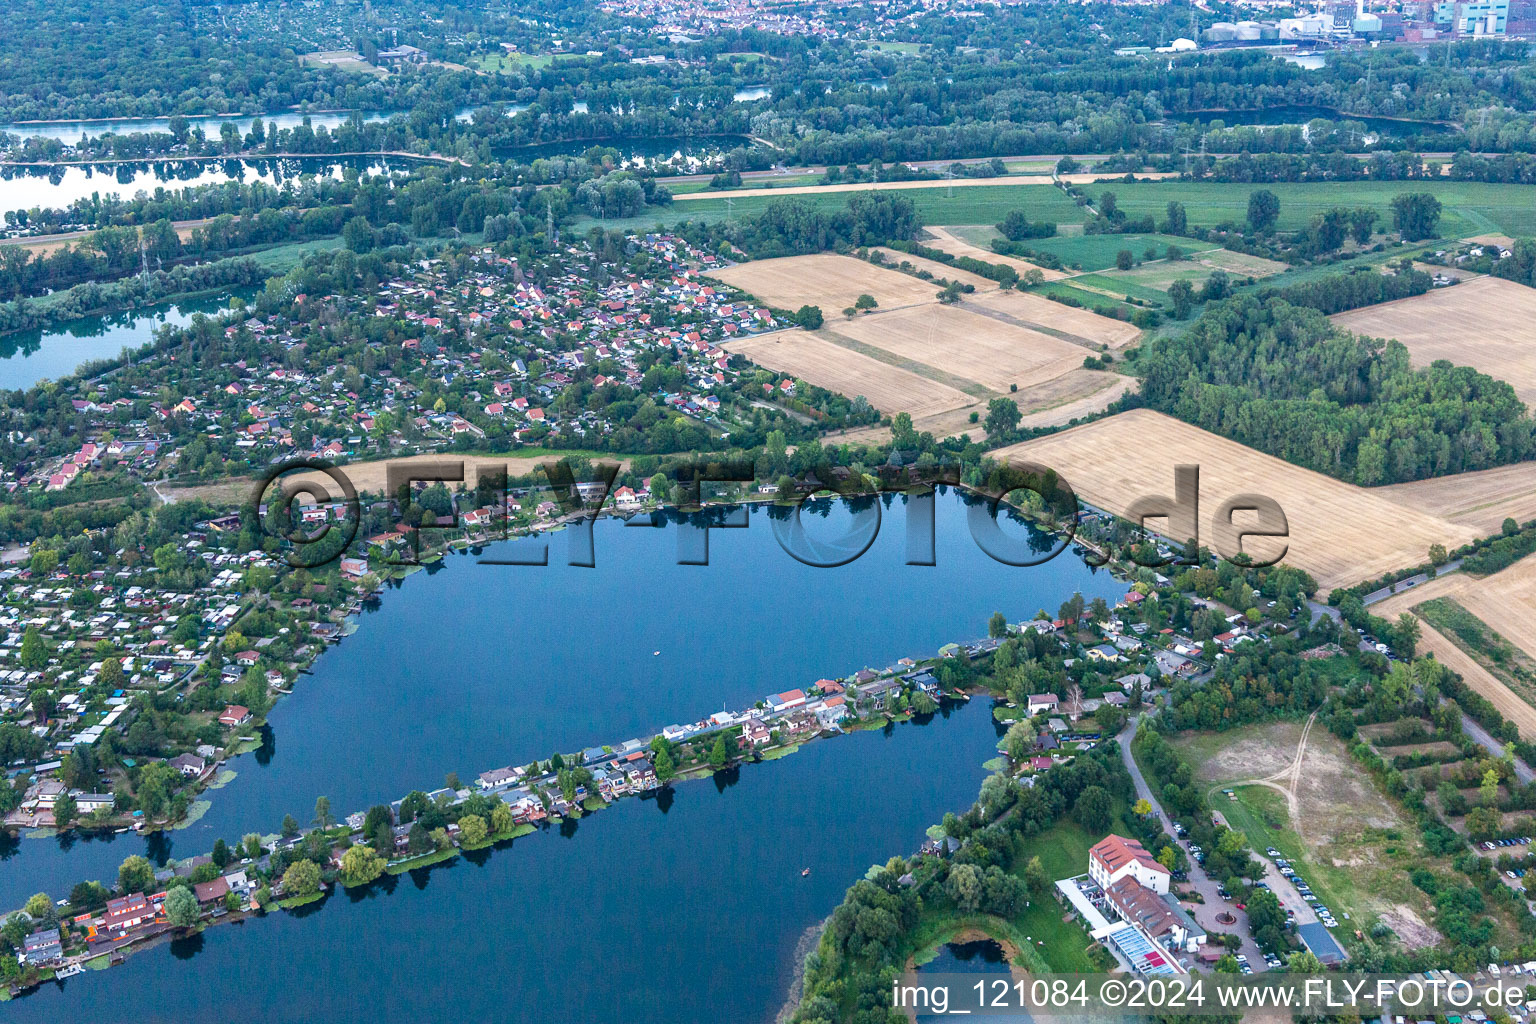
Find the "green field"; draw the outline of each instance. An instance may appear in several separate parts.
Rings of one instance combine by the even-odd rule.
[[[1084,218],[1084,213],[1069,196],[1051,185],[1017,185],[955,186],[952,190],[941,188],[921,188],[899,191],[913,200],[924,224],[996,224],[1011,209],[1024,209],[1031,219],[1078,223]],[[687,219],[715,220],[725,213],[724,194],[720,198],[676,203],[669,209],[656,212],[668,223]],[[838,209],[844,207],[853,192],[843,191],[794,196],[819,208]],[[777,196],[735,196],[734,213],[739,216],[757,213]]]
[[[1167,298],[1164,290],[1144,284],[1132,277],[1135,271],[1121,273],[1115,272],[1099,274],[1087,274],[1070,279],[1072,287],[1097,294],[1118,301],[1128,296],[1144,301],[1163,303]]]
[[[1336,207],[1368,206],[1380,212],[1387,227],[1391,224],[1390,201],[1401,192],[1432,191],[1444,206],[1439,233],[1447,239],[1497,231],[1517,236],[1536,234],[1536,186],[1442,181],[1247,184],[1164,181],[1127,184],[1111,183],[1082,186],[1095,201],[1104,190],[1114,192],[1119,208],[1132,217],[1150,213],[1161,218],[1170,200],[1184,203],[1191,224],[1209,226],[1225,220],[1240,222],[1246,217],[1248,195],[1254,190],[1265,187],[1280,198],[1280,229],[1297,229],[1305,226],[1314,214]]]
[[[1075,287],[1068,281],[1053,281],[1026,290],[1035,293],[1049,296],[1053,295],[1070,298],[1089,310],[1104,311],[1112,309],[1130,310],[1134,308],[1123,303],[1123,296],[1131,293],[1123,289],[1112,296]]]
[[[1054,254],[1067,266],[1089,271],[1105,270],[1115,267],[1117,254],[1122,251],[1129,250],[1137,260],[1143,259],[1148,246],[1154,246],[1160,259],[1170,245],[1176,246],[1188,254],[1218,247],[1192,239],[1160,234],[1095,234],[1078,236],[1025,240],[1022,244],[1036,252]]]
[[[503,53],[483,55],[474,62],[474,67],[482,72],[491,73],[511,72],[521,68],[540,69],[548,67],[562,56],[573,56],[569,55]]]

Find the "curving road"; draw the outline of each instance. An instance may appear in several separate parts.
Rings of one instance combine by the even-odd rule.
[[[1246,914],[1221,898],[1218,891],[1221,883],[1209,877],[1191,856],[1189,862],[1189,885],[1200,893],[1205,903],[1193,906],[1190,911],[1196,922],[1210,933],[1235,931],[1242,936],[1243,942],[1240,951],[1248,957],[1249,966],[1257,973],[1267,969],[1262,952],[1252,938]],[[1137,715],[1117,737],[1123,762],[1132,778],[1138,798],[1148,800],[1170,838],[1175,835],[1173,823],[1157,799],[1132,756],[1131,744],[1141,719]],[[1219,924],[1215,916],[1222,911],[1229,911],[1238,919],[1235,926]],[[1187,842],[1176,840],[1187,847]]]

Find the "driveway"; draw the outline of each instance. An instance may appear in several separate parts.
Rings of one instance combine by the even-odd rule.
[[[1262,952],[1252,938],[1245,911],[1237,910],[1235,904],[1224,901],[1218,893],[1220,883],[1208,876],[1190,855],[1189,860],[1189,882],[1183,884],[1199,893],[1205,903],[1184,905],[1196,922],[1209,932],[1237,932],[1243,940],[1240,952],[1247,956],[1250,967],[1257,973],[1267,969]],[[1130,745],[1140,720],[1138,715],[1117,737],[1123,761],[1133,780],[1137,796],[1148,801],[1170,837],[1175,835],[1173,823],[1153,793],[1132,756]],[[1222,924],[1215,919],[1223,910],[1232,913],[1237,919],[1236,925]],[[1177,840],[1184,847],[1187,855],[1187,841]]]

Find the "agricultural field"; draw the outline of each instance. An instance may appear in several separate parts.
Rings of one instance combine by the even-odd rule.
[[[1073,420],[1102,412],[1126,394],[1139,391],[1140,382],[1135,378],[1111,372],[1078,368],[1049,383],[1030,389],[1029,403],[1019,403],[1024,414],[1020,422],[1021,430],[1068,425]]]
[[[1536,345],[1532,345],[1532,324],[1536,322],[1536,289],[1493,277],[1482,277],[1451,287],[1435,289],[1425,294],[1331,316],[1333,323],[1359,334],[1400,340],[1408,349],[1415,366],[1425,366],[1441,358],[1466,365],[1508,382],[1527,405],[1536,405]]]
[[[1041,267],[1021,258],[1002,255],[990,250],[990,239],[1001,237],[994,227],[987,226],[950,227],[928,226],[922,243],[959,257],[968,257],[997,265],[1010,266],[1022,275],[1030,270],[1037,271],[1047,280],[1055,280],[1067,276],[1064,272]]]
[[[1462,676],[1466,683],[1496,706],[1505,718],[1515,723],[1524,739],[1536,739],[1536,677],[1528,674],[1536,664],[1536,638],[1533,634],[1532,617],[1536,612],[1536,564],[1529,557],[1483,580],[1459,573],[1443,576],[1389,597],[1370,608],[1372,613],[1391,620],[1408,611],[1418,616],[1421,625],[1420,652],[1433,653],[1440,662]]]
[[[920,188],[906,190],[902,193],[912,199],[924,224],[996,224],[1012,209],[1025,209],[1032,219],[1080,226],[1086,215],[1061,189],[1049,184],[1024,184],[1021,177],[1015,185],[973,185],[953,188]],[[727,217],[726,198],[732,199],[732,216],[738,217],[761,212],[769,203],[789,193],[787,189],[772,189],[748,196],[739,191],[711,193],[633,218],[634,226],[644,231],[657,222],[672,223],[688,219],[719,220]],[[850,191],[867,190],[867,185],[841,191],[802,193],[798,198],[814,207],[831,211],[845,208]],[[609,221],[609,226],[628,222]]]
[[[936,303],[858,317],[850,321],[829,320],[828,331],[975,383],[990,392],[1006,395],[1014,384],[1022,391],[1081,367],[1085,354],[1081,346],[974,312]]]
[[[926,271],[936,279],[940,278],[964,285],[969,285],[978,290],[991,290],[1000,287],[997,282],[977,274],[936,261],[890,249],[872,248],[871,253],[880,253],[893,266],[908,265],[914,271]]]
[[[1117,351],[1140,337],[1140,330],[1132,324],[1053,301],[1033,292],[998,291],[965,296],[961,307],[1001,318],[1024,327],[1096,349],[1103,346]]]
[[[1275,499],[1288,518],[1289,535],[1287,539],[1250,538],[1243,546],[1256,560],[1283,553],[1285,562],[1310,572],[1324,590],[1380,575],[1392,569],[1422,561],[1431,543],[1443,543],[1450,549],[1474,538],[1474,530],[1397,504],[1372,492],[1294,465],[1151,410],[1133,410],[1050,436],[1000,449],[995,456],[1020,458],[1056,469],[1082,499],[1120,515],[1141,496],[1172,494],[1175,465],[1192,464],[1200,466],[1202,542],[1213,543],[1212,516],[1223,500],[1241,493],[1259,493]]]
[[[1407,882],[1408,873],[1415,866],[1444,866],[1424,849],[1415,825],[1391,804],[1336,737],[1314,722],[1266,722],[1220,733],[1189,733],[1171,738],[1212,794],[1210,805],[1259,852],[1273,845],[1287,857],[1320,897],[1347,926],[1367,932],[1382,922],[1409,948],[1435,944],[1440,936],[1429,923],[1432,909],[1426,896]],[[1235,789],[1236,800],[1220,796],[1225,788]]]
[[[854,303],[860,294],[870,294],[882,309],[933,301],[938,290],[935,284],[891,269],[883,269],[852,257],[826,253],[747,262],[711,272],[710,276],[749,293],[764,303],[793,310],[804,304],[819,306],[828,318]]]
[[[856,182],[806,185],[767,189],[761,188],[747,188],[732,190],[733,195],[744,197],[760,196],[765,194],[788,195],[838,195],[849,193],[872,191],[894,191],[988,187],[1014,185],[1051,185],[1050,175],[1017,175],[998,177],[941,179],[928,179],[904,181]],[[680,199],[696,200],[698,195],[677,196]]]
[[[1374,490],[1390,500],[1472,527],[1485,534],[1499,530],[1505,518],[1513,518],[1522,524],[1536,517],[1536,462],[1526,462],[1477,471],[1381,487]]]
[[[1327,187],[1303,183],[1250,184],[1156,181],[1127,184],[1111,182],[1083,187],[1095,201],[1103,190],[1115,193],[1118,207],[1134,218],[1149,213],[1161,219],[1170,200],[1184,203],[1191,224],[1210,226],[1223,221],[1241,222],[1245,219],[1249,193],[1261,187],[1272,191],[1282,202],[1278,227],[1283,230],[1303,229],[1313,215],[1335,207],[1370,207],[1381,213],[1383,225],[1391,226],[1391,198],[1405,192],[1432,190],[1444,206],[1438,230],[1442,238],[1459,238],[1495,232],[1513,236],[1536,235],[1536,186],[1439,180],[1403,182],[1375,181],[1329,183]]]
[[[1136,259],[1144,259],[1149,248],[1155,252],[1156,258],[1161,258],[1171,244],[1190,256],[1218,247],[1194,239],[1160,234],[1086,234],[1074,236],[1024,240],[1021,244],[1034,251],[1055,255],[1068,267],[1084,271],[1108,270],[1115,267],[1117,255],[1122,251],[1130,251]]]
[[[952,411],[974,404],[978,400],[960,390],[892,364],[861,353],[815,334],[797,328],[723,342],[729,352],[741,354],[755,363],[851,397],[863,396],[870,404],[885,413],[907,412],[916,418]]]

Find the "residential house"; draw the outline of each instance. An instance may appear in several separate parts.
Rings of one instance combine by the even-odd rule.
[[[1054,694],[1033,694],[1028,697],[1026,705],[1027,715],[1032,716],[1045,712],[1054,712],[1060,703],[1059,698]]]
[[[201,775],[206,768],[206,763],[203,758],[190,754],[182,754],[169,761],[170,766],[178,771],[183,777],[195,778]]]
[[[107,936],[114,938],[131,929],[153,920],[155,915],[154,911],[146,897],[140,892],[108,900],[105,913],[101,921],[101,932]]]
[[[60,930],[56,927],[48,927],[25,936],[21,958],[28,966],[34,966],[62,959],[63,952],[60,937]]]

